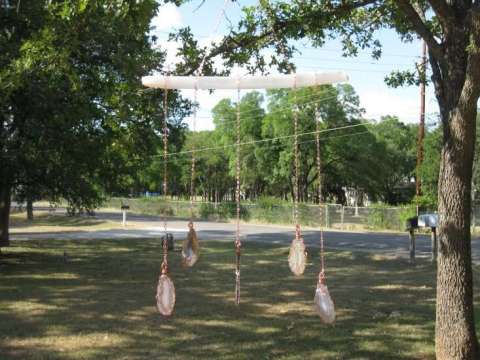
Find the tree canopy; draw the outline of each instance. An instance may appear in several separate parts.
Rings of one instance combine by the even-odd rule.
[[[54,200],[61,198],[66,199],[72,209],[84,208],[92,209],[98,204],[105,192],[115,192],[128,186],[131,177],[142,165],[142,158],[155,152],[163,122],[162,102],[163,92],[145,92],[141,85],[140,77],[163,67],[164,53],[154,49],[153,39],[148,35],[150,20],[155,15],[158,4],[154,1],[82,1],[3,1],[0,5],[0,141],[0,193],[1,243],[8,243],[8,212],[11,195],[16,193],[20,199],[42,197]],[[188,110],[189,105],[172,92],[169,101],[172,116],[170,122],[172,141],[178,136],[179,121]]]

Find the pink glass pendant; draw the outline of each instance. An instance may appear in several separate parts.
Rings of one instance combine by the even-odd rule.
[[[293,240],[290,247],[289,255],[288,259],[289,263],[289,267],[294,275],[299,276],[303,274],[306,266],[307,256],[305,249],[305,245],[302,238],[298,238]]]
[[[157,287],[156,302],[157,300],[157,308],[160,313],[165,316],[170,316],[173,312],[175,304],[176,297],[175,296],[175,288],[172,280],[166,274],[162,274],[159,279]]]
[[[186,239],[184,242],[182,249],[182,258],[184,266],[192,267],[197,261],[199,257],[199,245],[197,236],[195,231],[193,228],[193,224],[188,226],[190,229]]]
[[[315,294],[314,301],[314,306],[315,310],[318,314],[323,322],[327,324],[333,324],[335,321],[335,313],[334,304],[330,296],[327,286],[319,281],[317,287]]]

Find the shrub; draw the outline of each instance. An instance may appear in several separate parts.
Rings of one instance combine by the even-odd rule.
[[[369,210],[366,221],[368,226],[373,229],[385,229],[400,230],[403,225],[400,221],[397,210],[392,210],[388,205],[381,203],[377,204],[372,204]]]
[[[282,205],[282,201],[274,197],[268,196],[263,196],[259,197],[256,204],[259,208],[267,211],[272,210],[276,207],[280,206]]]
[[[156,209],[155,214],[159,214],[167,216],[172,216],[175,214],[173,209],[170,205],[163,203],[158,203],[154,208]]]
[[[416,207],[413,205],[408,205],[398,210],[400,211],[399,212],[399,220],[401,228],[400,230],[405,230],[404,228],[406,223],[406,219],[416,216]]]
[[[201,203],[200,206],[199,210],[199,214],[200,218],[207,219],[211,216],[215,214],[215,208],[213,204],[209,203]]]
[[[218,205],[216,213],[219,219],[232,219],[236,218],[236,203],[234,202],[223,202]],[[240,205],[240,218],[243,220],[248,221],[250,217],[250,215],[248,210],[245,205]]]

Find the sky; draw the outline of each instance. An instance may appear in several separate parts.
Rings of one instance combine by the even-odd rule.
[[[391,71],[412,69],[415,63],[420,62],[421,48],[420,40],[406,44],[401,42],[397,34],[389,29],[378,33],[383,46],[382,57],[379,61],[371,59],[370,51],[361,52],[357,57],[342,57],[341,44],[335,40],[328,41],[322,48],[314,48],[306,41],[294,43],[301,53],[294,56],[293,60],[298,72],[345,71],[349,76],[349,81],[359,96],[361,107],[365,109],[365,118],[379,120],[382,116],[391,115],[398,116],[400,120],[406,123],[418,123],[420,110],[420,89],[414,86],[392,89],[385,84],[384,79]],[[203,2],[199,0],[193,0],[177,8],[174,4],[163,5],[154,19],[152,19],[151,26],[156,28],[152,31],[158,38],[158,46],[168,50],[167,63],[174,64],[177,44],[168,41],[168,33],[185,26],[190,26],[194,35],[200,40],[201,45],[207,46],[212,39],[218,39],[227,33],[229,24],[236,24],[241,17],[241,7],[257,4],[255,0],[239,0],[233,3],[229,0],[210,0]],[[236,98],[236,92],[229,90],[218,90],[211,94],[207,91],[198,91],[197,98],[200,107],[197,118],[196,130],[212,130],[214,126],[211,116],[211,109],[223,98]],[[426,91],[426,125],[433,125],[437,122],[438,107],[431,85]],[[182,90],[182,95],[193,100],[194,96],[193,91]],[[192,118],[185,119],[191,129],[193,125]],[[234,69],[233,74],[246,73],[241,69]]]

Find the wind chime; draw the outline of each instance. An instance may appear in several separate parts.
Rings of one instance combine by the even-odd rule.
[[[160,313],[165,316],[170,316],[173,312],[175,305],[176,296],[175,295],[175,288],[173,282],[168,275],[169,271],[168,266],[168,242],[167,221],[166,210],[162,213],[164,229],[164,236],[162,244],[163,246],[163,260],[161,266],[161,273],[158,282],[156,296],[157,308]],[[168,128],[167,124],[168,114],[168,91],[166,86],[164,92],[164,102],[163,106],[164,114],[164,130],[163,134],[164,156],[164,166],[163,191],[165,198],[167,195],[167,166],[168,144]]]
[[[164,170],[163,193],[167,196],[167,174],[168,132],[167,121],[168,117],[167,96],[169,89],[194,89],[196,103],[198,90],[237,89],[236,134],[236,185],[235,194],[236,202],[235,265],[235,302],[238,306],[240,299],[240,261],[242,245],[240,235],[240,95],[240,89],[270,89],[293,88],[296,103],[296,92],[297,88],[348,81],[348,76],[342,72],[318,73],[296,73],[292,75],[244,76],[201,76],[206,57],[206,53],[200,65],[198,76],[166,76],[162,75],[146,76],[142,78],[142,84],[147,87],[164,89],[164,132],[163,136],[164,152]],[[292,272],[296,275],[303,274],[306,264],[306,257],[305,246],[301,233],[298,214],[298,188],[299,166],[298,131],[298,105],[295,105],[293,113],[294,121],[294,209],[295,237],[292,242],[289,255],[289,265]],[[175,305],[175,287],[169,276],[168,265],[168,245],[167,220],[165,212],[163,218],[165,234],[163,245],[163,258],[156,296],[158,311],[165,316],[172,315]],[[182,247],[182,261],[187,266],[192,266],[197,262],[199,255],[199,245],[194,226],[195,176],[195,146],[192,152],[192,159],[190,193],[190,220],[188,224],[189,231],[186,239]],[[334,316],[333,303],[328,294],[328,290],[325,284],[325,277],[323,263],[323,231],[321,237],[321,256],[322,262],[315,302],[321,310],[320,315],[326,322],[331,318],[332,311]],[[225,0],[223,10],[219,13],[214,32],[218,29],[229,0]],[[194,109],[193,126],[195,132],[196,118],[196,108]],[[317,137],[318,163],[319,167],[319,141]]]
[[[326,282],[324,258],[324,239],[323,228],[321,225],[320,230],[320,269],[314,300],[314,308],[324,323],[331,324],[335,322],[335,313],[334,304],[330,296]],[[316,162],[318,174],[318,196],[320,201],[322,194],[321,160],[319,132],[319,127],[321,118],[318,106],[315,107],[315,115],[316,131],[315,135],[316,139]]]
[[[236,164],[236,196],[237,214],[235,244],[235,303],[239,305],[240,297],[240,258],[241,254],[240,221],[240,110],[239,106],[240,100],[240,89],[271,89],[309,87],[345,81],[349,79],[344,73],[336,72],[332,73],[298,73],[291,75],[250,76],[234,77],[206,76],[197,77],[181,76],[147,76],[142,78],[143,85],[148,87],[164,89],[165,93],[164,103],[165,119],[167,119],[166,94],[168,89],[235,89],[238,93],[236,125],[237,132],[236,153],[237,157]],[[298,136],[298,107],[294,108],[295,151],[294,212],[296,234],[290,249],[289,264],[293,273],[300,276],[304,271],[306,263],[305,245],[301,235],[298,217],[298,183],[299,167]],[[171,315],[175,304],[175,291],[173,283],[168,275],[168,265],[167,261],[168,249],[165,240],[164,245],[164,259],[162,265],[162,270],[157,289],[157,308],[162,315]],[[168,157],[167,148],[168,129],[165,120],[164,137],[164,159]],[[164,165],[164,181],[163,186],[164,194],[167,194],[167,169],[165,160]],[[187,255],[190,247],[194,253],[194,245],[186,247],[185,255]],[[165,237],[167,236],[167,221],[164,217]],[[188,225],[193,232],[193,221]],[[194,161],[192,166],[194,172]]]

